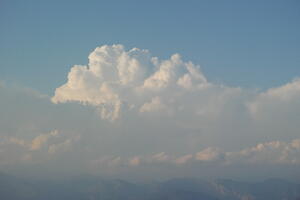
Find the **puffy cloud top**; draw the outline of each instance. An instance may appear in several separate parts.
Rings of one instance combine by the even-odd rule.
[[[146,50],[141,50],[136,48],[126,51],[122,45],[115,45],[109,46],[105,45],[95,49],[89,56],[89,64],[86,66],[75,65],[68,74],[68,82],[55,90],[55,95],[52,99],[53,103],[58,103],[70,101],[77,101],[86,104],[90,104],[98,107],[102,118],[112,120],[119,118],[122,107],[127,106],[130,108],[138,106],[141,112],[146,112],[163,107],[158,96],[167,91],[186,90],[196,90],[208,86],[207,80],[201,72],[199,67],[190,62],[183,62],[178,54],[172,55],[170,59],[162,61],[155,57],[151,57],[150,53]]]

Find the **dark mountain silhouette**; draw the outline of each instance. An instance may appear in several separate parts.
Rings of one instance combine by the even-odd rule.
[[[157,200],[246,200],[264,200],[268,199],[277,200],[300,200],[300,184],[295,183],[280,179],[269,179],[262,182],[243,182],[225,179],[209,181],[193,178],[179,178],[161,182],[155,182],[138,184],[116,179],[106,179],[90,176],[81,176],[64,180],[57,181],[49,180],[36,180],[20,178],[4,174],[0,174],[0,199],[19,200],[63,200],[67,199],[78,200]]]

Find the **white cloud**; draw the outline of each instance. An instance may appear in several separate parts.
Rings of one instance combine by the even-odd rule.
[[[299,112],[300,108],[300,79],[298,78],[289,83],[286,84],[277,88],[272,88],[270,89],[265,92],[261,93],[255,97],[254,101],[251,101],[248,105],[250,111],[253,116],[258,118],[263,116],[263,115],[271,113],[272,114],[278,114],[284,110],[288,111],[287,115],[288,114],[292,114],[296,111],[297,112]],[[281,114],[285,114],[287,113],[283,113]]]
[[[260,143],[253,147],[247,148],[237,151],[226,151],[213,147],[209,147],[201,151],[191,154],[182,155],[177,155],[168,154],[165,152],[161,152],[153,155],[139,156],[134,156],[129,158],[117,156],[106,156],[105,159],[98,163],[106,164],[110,163],[122,165],[137,166],[142,164],[147,165],[166,163],[174,165],[181,165],[193,163],[199,164],[212,162],[216,165],[222,166],[227,165],[254,164],[252,165],[273,164],[289,164],[293,165],[296,164],[300,164],[300,139],[295,139],[288,143],[279,141],[273,141],[264,143]]]
[[[184,164],[188,162],[193,159],[193,155],[189,154],[176,158],[175,163],[178,164]]]
[[[203,161],[212,161],[220,159],[223,157],[222,154],[222,153],[219,149],[215,148],[212,148],[210,147],[200,152],[196,153],[195,158],[196,160]]]
[[[69,151],[72,149],[73,144],[77,142],[80,138],[79,136],[69,137],[64,136],[57,130],[50,131],[52,132],[37,135],[37,136],[31,139],[25,139],[17,137],[3,137],[2,143],[0,146],[4,152],[11,153],[17,150],[17,148],[12,148],[11,143],[18,147],[23,148],[18,152],[19,156],[12,160],[11,164],[25,161],[35,163],[33,162],[38,162],[49,159],[48,155],[52,155],[58,153]]]
[[[170,87],[174,87],[176,83],[180,86],[186,89],[192,88],[194,86],[199,86],[208,83],[206,79],[199,70],[199,66],[195,66],[192,62],[185,63],[182,61],[179,54],[174,54],[170,59],[160,62],[156,60],[156,66],[157,70],[154,74],[144,80],[143,88],[149,89],[157,91]]]
[[[153,98],[152,98],[151,102],[143,104],[140,109],[140,112],[151,112],[164,111],[162,110],[166,109],[166,105],[163,104],[158,96]]]
[[[26,140],[14,137],[10,137],[7,139],[9,143],[15,144],[26,148],[33,151],[41,149],[44,145],[46,145],[48,141],[51,137],[55,137],[58,135],[58,131],[56,130],[50,132],[49,133],[43,134],[37,136],[31,140],[27,141]]]
[[[54,143],[50,145],[49,145],[48,149],[48,153],[53,154],[59,152],[63,152],[71,150],[72,146],[74,143],[74,142],[78,141],[80,137],[75,137],[73,138],[69,138],[64,141],[63,141],[60,143]]]
[[[49,138],[54,137],[58,135],[58,131],[56,130],[54,131],[53,131],[47,134],[43,134],[38,136],[32,140],[30,146],[30,150],[39,150],[42,146],[46,144],[49,139]]]
[[[251,148],[247,148],[242,150],[238,152],[228,152],[226,153],[226,157],[230,162],[234,162],[257,163],[274,163],[281,164],[300,164],[300,152],[299,139],[294,139],[296,140],[293,140],[289,143],[279,141],[275,141],[264,143],[257,144],[257,145]]]
[[[61,103],[69,101],[76,101],[85,104],[90,104],[95,106],[100,109],[101,117],[105,119],[115,120],[119,118],[123,106],[137,107],[141,107],[141,112],[147,112],[151,106],[158,108],[158,102],[160,98],[168,98],[160,92],[168,93],[175,90],[181,89],[185,90],[194,88],[195,89],[203,87],[208,84],[206,79],[200,71],[199,67],[190,62],[185,63],[181,59],[179,54],[175,54],[168,60],[161,61],[157,58],[151,56],[147,50],[141,50],[136,48],[126,51],[122,45],[105,46],[96,48],[90,55],[88,66],[81,66],[75,65],[68,74],[68,79],[67,83],[56,89],[55,94],[52,100],[55,103]],[[152,99],[152,105],[148,104],[149,98]]]

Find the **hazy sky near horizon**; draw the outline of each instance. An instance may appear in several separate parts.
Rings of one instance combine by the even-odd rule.
[[[75,174],[88,173],[128,178],[167,178],[181,176],[230,177],[249,179],[277,177],[300,179],[300,58],[299,35],[300,3],[296,1],[163,1],[43,1],[4,1],[0,3],[0,171],[40,176],[58,174]]]

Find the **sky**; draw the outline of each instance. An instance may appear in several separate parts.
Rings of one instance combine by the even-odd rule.
[[[0,5],[0,141],[0,171],[17,174],[35,176],[71,175],[84,173],[135,179],[168,178],[183,176],[225,177],[249,180],[276,177],[300,179],[300,126],[300,58],[299,35],[300,3],[296,1],[112,1],[12,1],[1,0]]]
[[[86,2],[78,1],[11,1],[1,0],[0,25],[1,29],[0,38],[0,51],[1,79],[26,85],[51,95],[54,89],[65,81],[65,77],[70,67],[76,64],[85,64],[87,61],[86,57],[95,47],[107,44],[122,44],[130,49],[136,47],[150,50],[154,56],[166,58],[175,53],[180,53],[186,60],[190,60],[200,65],[210,80],[234,86],[240,86],[254,88],[267,88],[280,85],[297,76],[300,72],[299,65],[300,61],[299,50],[300,36],[299,19],[299,1],[191,1],[184,3],[180,1],[97,1],[90,0]]]

